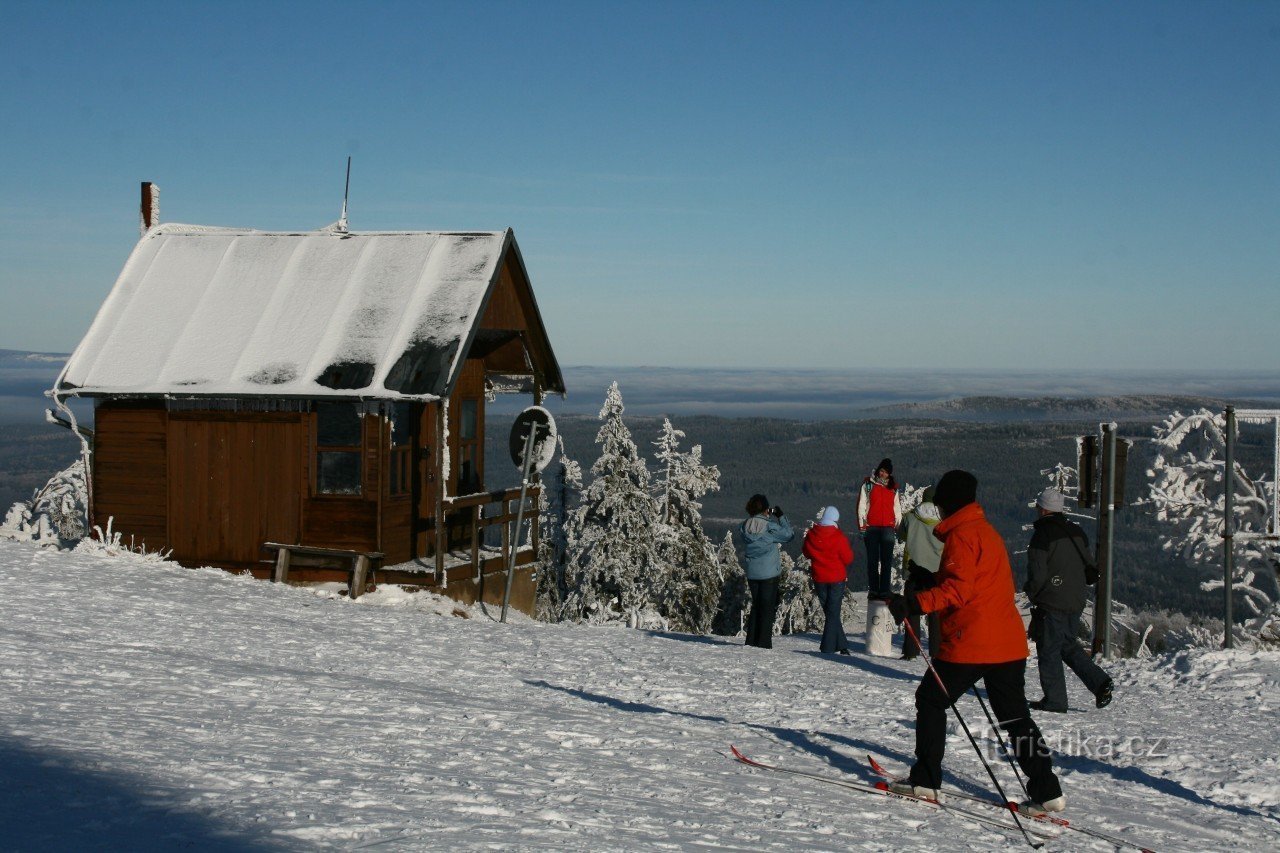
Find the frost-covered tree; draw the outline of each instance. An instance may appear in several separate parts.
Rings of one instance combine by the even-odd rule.
[[[655,531],[657,551],[663,566],[661,585],[654,588],[655,599],[653,603],[674,629],[701,634],[710,633],[721,594],[722,582],[715,548],[705,534],[702,524],[700,499],[709,492],[718,490],[719,470],[702,462],[701,447],[696,445],[688,452],[680,451],[679,443],[686,433],[673,427],[669,419],[665,419],[656,447],[657,475],[654,490],[660,521]]]
[[[744,631],[744,617],[749,612],[750,598],[745,572],[738,559],[732,531],[727,531],[724,538],[716,553],[716,560],[721,580],[720,593],[712,628],[713,633],[726,636],[737,636]]]
[[[616,382],[611,385],[599,415],[602,424],[595,440],[601,454],[591,468],[592,480],[583,493],[581,504],[570,518],[567,568],[569,589],[564,608],[566,618],[595,623],[624,622],[633,627],[667,627],[650,605],[652,588],[661,582],[662,563],[655,546],[654,530],[659,518],[658,505],[650,493],[650,473],[621,417],[625,408]]]
[[[88,495],[83,460],[78,460],[52,477],[43,487],[35,491],[31,499],[13,504],[0,525],[0,534],[9,538],[34,541],[43,546],[72,547],[86,535],[85,520],[87,516]]]
[[[1170,532],[1163,539],[1163,548],[1179,553],[1187,562],[1208,567],[1221,565],[1224,542],[1225,497],[1228,474],[1225,462],[1226,430],[1225,416],[1203,409],[1189,415],[1175,413],[1155,428],[1156,455],[1148,474],[1150,480],[1146,502],[1154,507],[1157,519],[1168,523]],[[1269,501],[1275,498],[1275,483],[1250,477],[1237,460],[1229,480],[1234,496],[1236,553],[1233,589],[1239,592],[1253,617],[1245,628],[1253,635],[1265,640],[1280,641],[1280,549],[1275,541],[1259,538],[1268,531]],[[1222,588],[1224,581],[1219,577],[1201,583],[1206,591]]]
[[[904,518],[921,503],[926,486],[916,486],[903,482],[899,492],[899,498]],[[905,586],[905,565],[904,560],[906,548],[904,541],[894,540],[894,565],[898,567],[898,573],[902,578]],[[850,597],[846,596],[844,606],[850,605]]]
[[[535,608],[536,617],[545,621],[558,621],[568,591],[566,572],[567,560],[573,544],[570,520],[582,494],[582,467],[566,454],[562,439],[557,439],[560,451],[558,459],[544,473],[540,507],[541,536],[539,542],[539,567]]]
[[[781,572],[779,578],[778,607],[773,630],[774,635],[821,630],[824,620],[824,615],[812,582],[810,561],[804,556],[795,561],[787,552],[781,551]]]

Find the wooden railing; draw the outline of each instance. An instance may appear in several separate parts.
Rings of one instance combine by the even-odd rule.
[[[521,489],[517,487],[504,490],[445,498],[442,503],[446,517],[470,510],[470,556],[475,578],[479,579],[483,570],[480,552],[485,530],[495,527],[501,528],[500,554],[504,566],[510,563],[513,548],[518,540],[514,528],[519,512]],[[525,493],[525,507],[522,526],[528,529],[528,543],[536,550],[538,542],[538,527],[537,520],[540,485],[531,483]],[[437,547],[437,576],[445,581],[444,547]],[[501,509],[487,516],[486,509],[496,506]],[[444,544],[444,531],[441,529],[440,546]]]

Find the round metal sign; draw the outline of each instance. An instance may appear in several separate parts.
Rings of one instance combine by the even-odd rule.
[[[550,412],[540,406],[529,406],[516,419],[510,434],[509,447],[512,461],[522,473],[525,469],[524,453],[531,429],[536,429],[533,446],[530,455],[532,465],[531,471],[540,472],[551,462],[555,454],[557,432],[555,422]]]

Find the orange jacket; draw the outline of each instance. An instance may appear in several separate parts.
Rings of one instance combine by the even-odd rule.
[[[953,663],[984,664],[1002,663],[1028,658],[1028,648],[1024,626],[1015,602],[1014,581],[1004,540],[986,519],[981,507],[975,503],[963,507],[937,524],[933,534],[944,543],[937,586],[917,593],[917,602],[925,613],[940,613],[941,641],[936,658]]]

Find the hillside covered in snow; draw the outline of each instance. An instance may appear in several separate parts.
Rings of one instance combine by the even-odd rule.
[[[848,626],[856,651],[849,659],[821,656],[814,635],[781,637],[771,652],[744,647],[736,640],[520,621],[500,625],[480,608],[463,612],[443,599],[384,588],[353,603],[329,590],[280,586],[210,570],[190,570],[85,550],[68,553],[0,539],[0,826],[0,848],[7,850],[162,849],[634,849],[919,850],[1025,848],[1022,838],[954,814],[740,765],[728,756],[731,742],[753,758],[870,783],[865,754],[902,769],[912,757],[913,690],[923,665],[862,655],[858,626]],[[1073,712],[1039,718],[1057,758],[1071,820],[1161,850],[1280,848],[1280,784],[1274,720],[1280,703],[1280,652],[1190,650],[1163,657],[1109,663],[1118,687],[1114,705],[1099,712],[1073,679]],[[948,742],[949,783],[975,793],[988,787],[981,767],[961,733]],[[1108,844],[1073,833],[1047,842],[1049,849],[1114,849]],[[969,696],[960,706],[976,732],[982,712]],[[991,750],[1007,789],[1017,785]]]

